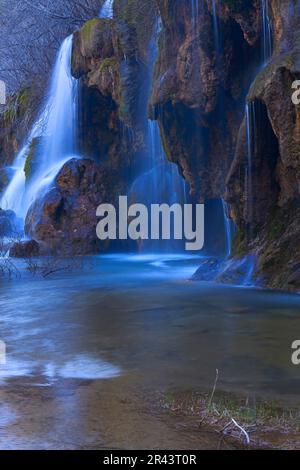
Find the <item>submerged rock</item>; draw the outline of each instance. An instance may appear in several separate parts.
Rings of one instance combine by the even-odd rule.
[[[216,280],[216,278],[220,271],[221,262],[216,258],[207,258],[202,261],[200,266],[196,272],[192,277],[191,280],[194,281],[212,281]]]

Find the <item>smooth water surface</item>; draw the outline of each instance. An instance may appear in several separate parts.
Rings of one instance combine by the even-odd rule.
[[[36,377],[36,385],[49,386],[60,378],[109,380],[115,377],[125,377],[130,382],[155,389],[170,387],[185,390],[194,388],[209,389],[214,381],[216,368],[220,373],[219,389],[275,398],[294,403],[299,402],[300,369],[291,364],[291,344],[299,335],[300,296],[188,281],[198,266],[197,257],[182,255],[112,255],[89,259],[84,269],[43,279],[26,275],[19,280],[3,281],[0,287],[0,309],[1,339],[7,344],[7,364],[0,366],[0,378],[2,386],[15,377]]]

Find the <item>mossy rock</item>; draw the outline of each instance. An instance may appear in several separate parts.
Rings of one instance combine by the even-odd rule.
[[[27,182],[31,179],[35,172],[37,168],[39,153],[39,146],[41,139],[42,138],[38,137],[33,139],[30,145],[28,154],[27,155],[25,164],[24,169],[26,179],[26,183]]]
[[[102,61],[100,65],[100,73],[104,73],[108,70],[113,68],[119,65],[119,62],[117,58],[113,57],[109,58],[107,58]]]
[[[246,254],[248,250],[248,246],[247,239],[246,231],[242,229],[239,229],[235,235],[232,242],[232,247],[233,255],[238,257],[242,256]]]
[[[3,114],[4,121],[6,126],[11,125],[15,122],[14,121],[24,116],[28,108],[30,101],[30,88],[22,88],[19,92],[15,93],[9,98],[8,103]]]
[[[80,45],[81,52],[85,58],[94,58],[109,57],[113,56],[113,21],[109,19],[103,19],[95,18],[90,20],[84,24],[79,33],[80,37]]]

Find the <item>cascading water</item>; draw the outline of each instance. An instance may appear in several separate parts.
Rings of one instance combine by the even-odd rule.
[[[193,26],[196,31],[198,23],[199,7],[199,0],[191,0],[192,14],[192,18]]]
[[[252,238],[253,234],[253,153],[255,142],[255,102],[250,102],[252,103],[247,103],[246,108],[247,137],[247,162],[246,173],[245,190],[246,194],[247,208],[248,234],[249,242]]]
[[[53,72],[48,100],[33,127],[24,146],[15,159],[14,168],[14,175],[2,198],[0,204],[2,208],[12,210],[24,221],[30,205],[36,200],[43,190],[47,189],[65,162],[76,155],[76,146],[77,110],[78,83],[71,75],[72,36],[68,36],[64,41],[59,51]],[[26,182],[25,170],[26,160],[35,139],[38,139],[38,156],[35,170],[29,182]]]
[[[159,127],[157,121],[147,120],[147,151],[145,155],[144,167],[144,171],[134,182],[129,192],[129,200],[133,203],[137,202],[142,203],[150,209],[151,204],[165,204],[172,205],[176,203],[183,204],[187,202],[187,196],[188,192],[185,180],[180,176],[177,165],[168,161],[162,145]],[[182,241],[173,240],[165,242],[160,240],[144,243],[140,248],[144,250],[173,251],[181,250],[183,245]],[[159,20],[157,26],[153,39],[150,46],[150,76],[152,77],[154,66],[157,55],[157,41],[161,28],[161,20]]]
[[[214,35],[215,45],[217,54],[219,54],[220,50],[220,41],[219,26],[219,22],[217,14],[216,0],[212,0],[212,7],[213,19]]]
[[[272,54],[273,47],[272,40],[272,35],[271,24],[269,14],[269,9],[268,0],[261,0],[262,18],[262,49],[263,61],[263,65],[266,65]]]
[[[148,138],[147,147],[149,150],[146,156],[148,169],[134,181],[129,193],[129,197],[130,203],[142,203],[150,210],[151,204],[165,204],[172,205],[176,203],[183,204],[186,202],[187,192],[185,180],[179,174],[177,166],[175,164],[168,162],[167,158],[162,147],[159,128],[157,122],[148,120]],[[159,240],[157,241],[149,241],[140,246],[141,249],[147,251],[179,251],[183,245],[181,241],[172,240],[167,242]]]
[[[229,209],[228,205],[224,199],[222,199],[222,203],[223,215],[225,231],[225,247],[226,259],[230,258],[231,253],[231,249],[233,230],[233,223],[230,218],[229,213]],[[213,27],[214,31],[214,38],[216,54],[216,60],[217,66],[221,66],[221,59],[222,61],[221,52],[221,40],[219,24],[219,19],[217,13],[217,7],[216,0],[212,0],[211,6],[212,6]],[[222,102],[222,120],[224,113],[224,105]]]
[[[229,215],[229,209],[228,205],[225,200],[222,200],[223,211],[224,217],[224,222],[226,237],[226,257],[229,258],[231,254],[232,233],[232,222]]]
[[[100,18],[107,19],[112,19],[113,17],[113,6],[114,0],[106,0],[101,9],[100,14]]]

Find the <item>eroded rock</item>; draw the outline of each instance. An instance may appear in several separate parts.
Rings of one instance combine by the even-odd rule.
[[[117,194],[122,190],[118,176],[95,162],[87,159],[73,159],[65,164],[57,176],[53,187],[41,198],[35,202],[28,212],[25,229],[27,235],[44,244],[52,254],[84,254],[95,253],[107,247],[97,239],[96,228],[97,223],[96,210],[101,203],[113,202]]]

